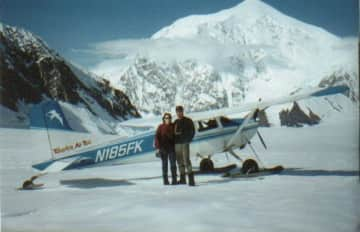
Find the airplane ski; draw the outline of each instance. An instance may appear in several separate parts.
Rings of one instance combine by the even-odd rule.
[[[264,176],[269,175],[280,174],[284,169],[284,167],[280,165],[270,168],[266,168],[262,169],[257,172],[251,173],[244,173],[243,170],[235,169],[229,171],[223,174],[223,177],[230,178],[246,178]]]
[[[43,189],[41,188],[45,185],[42,183],[34,183],[34,180],[44,175],[46,175],[46,173],[40,173],[40,174],[32,176],[31,178],[24,181],[21,187],[17,188],[17,190],[34,190]]]
[[[217,167],[215,168],[211,171],[203,171],[200,169],[198,169],[194,168],[194,174],[211,174],[222,173],[226,173],[233,169],[234,169],[238,166],[235,164],[231,164],[226,166],[221,167]]]

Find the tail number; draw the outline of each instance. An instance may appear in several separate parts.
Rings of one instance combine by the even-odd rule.
[[[135,154],[143,151],[142,150],[141,144],[143,143],[143,140],[137,140],[139,141],[135,141],[128,143],[119,145],[115,145],[111,147],[101,149],[97,151],[96,159],[95,162],[102,162],[108,160],[116,159],[117,158],[131,154]]]

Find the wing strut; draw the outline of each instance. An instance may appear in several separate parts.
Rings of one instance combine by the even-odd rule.
[[[225,150],[227,150],[233,147],[234,145],[234,141],[240,134],[244,128],[249,122],[249,120],[253,118],[254,114],[256,113],[258,109],[256,109],[258,108],[254,109],[248,114],[243,122],[239,127],[236,132],[231,138],[225,147]]]

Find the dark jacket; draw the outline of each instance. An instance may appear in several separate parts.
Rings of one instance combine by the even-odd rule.
[[[164,123],[158,126],[155,137],[155,147],[158,149],[163,150],[169,152],[173,152],[174,150],[175,141],[174,140],[174,124],[170,124],[168,125]]]
[[[175,120],[174,125],[175,123],[175,144],[181,144],[190,143],[192,140],[194,136],[195,132],[194,125],[193,121],[190,118],[184,117],[181,119],[179,119]]]

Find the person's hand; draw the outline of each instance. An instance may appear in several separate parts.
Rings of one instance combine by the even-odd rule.
[[[155,155],[158,159],[159,158],[161,157],[160,150],[158,149],[156,149]]]

